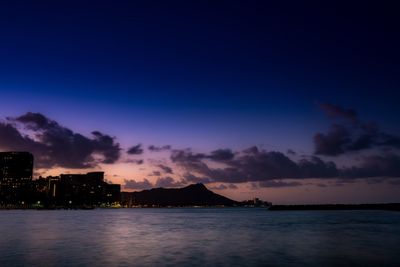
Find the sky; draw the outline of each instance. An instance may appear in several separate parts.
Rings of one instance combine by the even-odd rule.
[[[277,203],[362,203],[400,201],[400,133],[398,100],[400,96],[400,37],[398,27],[400,23],[395,4],[360,1],[337,3],[323,3],[317,1],[149,1],[3,1],[0,5],[0,151],[31,151],[35,157],[35,177],[103,170],[109,182],[119,183],[128,191],[160,187],[179,187],[200,181],[213,191],[238,200],[259,198]]]

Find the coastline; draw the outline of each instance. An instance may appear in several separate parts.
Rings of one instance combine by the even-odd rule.
[[[42,207],[36,205],[14,206],[16,205],[4,206],[0,206],[0,210],[83,210],[106,209],[168,209],[191,208],[195,209],[198,208],[207,208],[224,209],[229,208],[233,209],[237,208],[256,209],[261,209],[271,211],[324,211],[369,210],[394,211],[400,211],[400,203],[376,203],[372,204],[320,204],[290,205],[253,206],[240,206],[212,205],[202,205],[172,206],[150,205],[141,205],[128,207],[119,205],[113,206],[64,206]]]

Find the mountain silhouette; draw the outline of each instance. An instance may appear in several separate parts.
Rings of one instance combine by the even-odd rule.
[[[233,206],[240,203],[215,193],[209,190],[203,184],[199,183],[198,184],[194,184],[181,188],[156,188],[148,190],[144,190],[139,192],[123,192],[123,198],[126,203],[130,202],[134,205],[138,205],[159,206],[163,207],[170,206],[217,206],[221,205],[228,206]]]

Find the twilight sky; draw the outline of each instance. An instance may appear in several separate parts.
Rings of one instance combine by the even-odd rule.
[[[400,202],[400,89],[400,41],[398,7],[376,2],[331,3],[288,1],[232,1],[3,1],[0,5],[0,151],[27,150],[35,154],[35,176],[104,170],[108,181],[122,184],[125,190],[139,190],[154,187],[178,187],[202,181],[212,190],[237,200],[257,197],[277,203],[329,203]]]

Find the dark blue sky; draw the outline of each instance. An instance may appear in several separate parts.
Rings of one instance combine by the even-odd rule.
[[[111,106],[130,105],[158,111],[178,109],[204,113],[208,111],[221,110],[248,112],[260,114],[277,113],[284,118],[287,113],[307,112],[316,101],[331,102],[355,108],[370,117],[391,122],[386,119],[400,112],[397,104],[399,79],[400,39],[398,32],[399,21],[395,7],[360,2],[336,4],[286,2],[280,3],[261,1],[152,1],[140,2],[112,1],[48,1],[27,3],[16,1],[2,2],[0,21],[2,32],[0,46],[1,55],[0,74],[2,90],[27,91],[51,101],[51,96],[68,95],[78,101],[93,103],[98,99],[110,101]]]
[[[240,149],[253,145],[262,145],[271,150],[285,151],[289,148],[309,154],[313,153],[313,134],[325,131],[330,123],[318,107],[322,102],[356,110],[362,120],[375,122],[386,132],[396,135],[400,134],[398,100],[400,96],[400,43],[398,7],[393,4],[362,1],[324,3],[318,1],[150,1],[3,1],[0,5],[0,89],[2,102],[0,109],[2,117],[17,116],[29,111],[40,112],[66,126],[87,135],[94,129],[116,136],[124,148],[138,142],[161,145],[170,144],[176,147],[190,147],[206,151],[222,147]]]
[[[106,2],[96,1],[51,1],[24,3],[17,1],[10,1],[1,5],[1,77],[3,85],[19,87],[33,87],[38,89],[38,94],[54,94],[68,92],[84,98],[96,93],[98,98],[107,98],[115,94],[135,104],[153,108],[223,109],[268,111],[283,106],[288,108],[297,102],[300,107],[310,105],[314,100],[335,102],[360,108],[371,106],[381,109],[387,109],[388,105],[398,110],[395,99],[398,95],[399,73],[399,50],[398,17],[394,6],[378,6],[364,2],[328,5],[320,3],[307,4],[288,1],[279,4],[262,1],[145,1],[145,3],[121,1]]]

